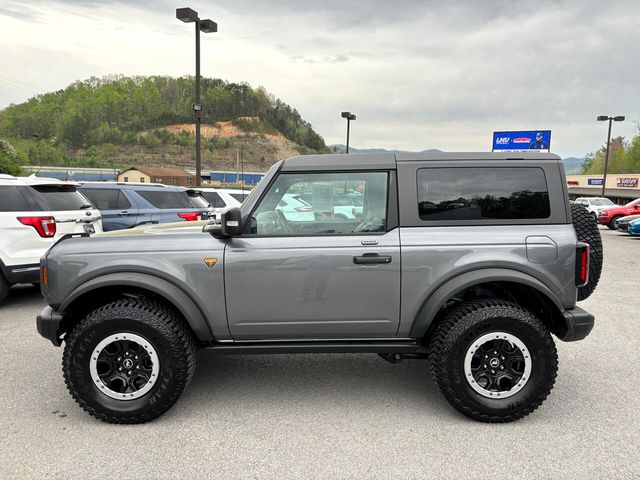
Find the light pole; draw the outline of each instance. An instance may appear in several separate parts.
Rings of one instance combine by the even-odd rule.
[[[597,117],[597,121],[609,121],[608,130],[607,144],[605,158],[603,179],[602,186],[602,197],[605,197],[606,180],[608,164],[610,147],[611,130],[613,121],[619,122],[625,120],[625,116],[617,116],[613,117],[606,115],[602,115]]]
[[[349,112],[341,112],[341,117],[346,119],[347,121],[347,127],[346,148],[346,152],[348,155],[349,151],[349,145],[350,125],[350,121],[354,120],[355,122],[356,118],[356,115]]]
[[[193,107],[195,118],[196,154],[196,186],[201,186],[201,136],[200,131],[202,106],[200,102],[200,31],[207,33],[217,32],[217,24],[209,19],[202,20],[198,17],[198,13],[190,8],[186,7],[176,9],[176,18],[186,23],[195,23],[195,35],[196,67],[195,84],[196,92]]]

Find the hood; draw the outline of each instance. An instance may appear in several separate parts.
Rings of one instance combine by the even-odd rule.
[[[94,235],[94,237],[130,236],[131,235],[173,234],[202,232],[203,226],[209,223],[209,219],[200,221],[184,222],[184,221],[168,223],[142,225],[131,229],[115,230]]]

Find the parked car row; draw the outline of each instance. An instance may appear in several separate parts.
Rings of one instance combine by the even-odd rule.
[[[616,221],[620,220],[624,217],[640,215],[640,197],[622,206],[616,205],[601,208],[597,216],[597,223],[604,225],[613,230],[616,229]]]
[[[0,303],[4,300],[11,286],[20,283],[39,283],[39,260],[52,245],[66,234],[77,233],[91,234],[127,229],[147,225],[217,219],[224,210],[240,205],[249,192],[240,190],[229,190],[208,188],[194,189],[158,184],[123,182],[69,182],[40,177],[16,177],[8,175],[0,175]]]

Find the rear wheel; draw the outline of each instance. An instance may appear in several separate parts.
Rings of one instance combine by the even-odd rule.
[[[545,326],[530,312],[515,304],[500,300],[484,300],[460,304],[452,309],[441,321],[433,335],[429,347],[429,356],[433,378],[442,393],[452,406],[465,415],[475,420],[486,422],[509,422],[524,417],[533,411],[546,399],[554,384],[557,371],[557,354],[554,342]]]
[[[589,279],[586,285],[578,288],[577,300],[580,301],[589,297],[593,292],[598,284],[602,269],[603,257],[603,247],[599,229],[586,209],[580,205],[573,204],[571,206],[572,222],[579,241],[590,244],[589,273]]]
[[[3,273],[0,270],[0,303],[2,303],[6,298],[9,292],[9,290],[11,286],[7,280],[6,279]]]
[[[76,401],[85,411],[99,419],[111,423],[142,423],[160,416],[176,402],[190,381],[194,372],[196,346],[191,333],[173,310],[160,303],[147,299],[122,299],[103,306],[89,313],[67,336],[63,359],[63,372],[68,389]]]

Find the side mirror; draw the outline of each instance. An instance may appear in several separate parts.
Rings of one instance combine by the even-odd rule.
[[[237,236],[241,235],[242,231],[242,225],[241,212],[240,208],[236,207],[228,210],[222,213],[221,218],[221,231],[222,235],[229,237]]]

